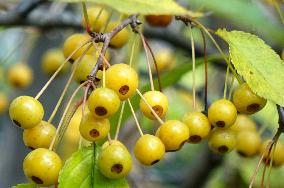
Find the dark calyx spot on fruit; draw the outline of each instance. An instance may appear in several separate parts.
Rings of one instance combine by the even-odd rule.
[[[223,121],[217,121],[216,124],[217,126],[222,128],[225,127],[225,122]]]
[[[260,105],[255,103],[253,104],[251,104],[247,106],[247,111],[250,112],[255,112],[259,110],[260,109]]]
[[[29,149],[33,150],[36,149],[30,146],[28,146]]]
[[[107,111],[104,107],[100,106],[95,108],[95,113],[100,116],[106,115],[107,113]]]
[[[22,84],[20,80],[15,80],[14,82],[13,80],[13,85],[17,88],[21,88],[22,86]]]
[[[69,61],[72,65],[74,62],[75,61],[71,58],[70,57]]]
[[[159,162],[161,160],[155,160],[150,164],[153,165]]]
[[[33,182],[35,182],[37,184],[43,184],[43,181],[39,178],[35,176],[32,176],[31,178]]]
[[[219,152],[222,153],[226,153],[229,149],[227,146],[223,145],[224,146],[220,146],[218,149]]]
[[[120,164],[114,164],[111,168],[111,172],[113,172],[118,174],[122,172],[123,168],[124,167]]]
[[[189,141],[193,143],[197,143],[201,141],[202,138],[198,135],[193,135],[189,137]]]
[[[13,119],[14,124],[18,126],[19,127],[21,127],[21,125],[18,121],[14,120]]]
[[[95,81],[98,82],[101,80],[100,78],[96,77],[95,76]]]
[[[129,90],[129,86],[125,85],[121,87],[120,86],[119,93],[123,95],[127,94]]]
[[[159,117],[161,117],[163,113],[163,109],[160,105],[156,105],[152,107],[152,108]],[[153,115],[152,111],[151,114]]]
[[[91,137],[93,137],[94,138],[99,136],[100,134],[98,130],[94,129],[92,129],[89,133]]]

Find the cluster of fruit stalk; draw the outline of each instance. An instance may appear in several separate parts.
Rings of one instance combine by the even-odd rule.
[[[245,114],[252,114],[262,109],[267,101],[253,93],[245,82],[234,91],[233,100],[221,99],[213,102],[206,113],[198,112],[189,112],[185,114],[182,120],[163,120],[168,110],[168,97],[160,91],[155,90],[150,66],[148,61],[148,69],[151,86],[151,90],[143,94],[138,89],[139,78],[137,72],[130,65],[124,64],[109,65],[108,47],[120,48],[127,43],[129,33],[125,26],[130,25],[135,33],[140,35],[148,60],[147,45],[143,36],[136,27],[141,23],[137,20],[138,15],[130,16],[121,23],[113,22],[108,23],[109,13],[101,7],[92,7],[86,10],[82,22],[89,34],[74,34],[67,38],[64,44],[63,50],[66,60],[56,70],[49,68],[52,60],[46,62],[47,72],[53,75],[36,97],[26,96],[20,96],[13,100],[9,109],[10,117],[14,124],[24,129],[23,138],[26,146],[33,149],[25,158],[23,164],[24,173],[29,180],[41,186],[49,186],[58,183],[58,176],[62,166],[62,161],[56,153],[56,147],[62,136],[64,128],[64,120],[74,98],[80,89],[85,88],[85,93],[81,100],[77,102],[76,107],[82,106],[82,117],[79,130],[82,138],[93,143],[108,137],[108,141],[102,145],[102,151],[99,157],[98,166],[101,173],[105,176],[112,179],[125,177],[131,170],[132,158],[129,151],[118,139],[118,135],[121,122],[118,122],[115,138],[111,139],[109,132],[111,126],[108,118],[117,112],[121,106],[120,116],[122,116],[125,103],[127,102],[131,110],[140,135],[134,147],[134,153],[137,160],[144,165],[151,166],[163,159],[166,152],[172,152],[180,150],[185,143],[195,144],[207,139],[209,147],[215,153],[224,154],[236,149],[243,156],[250,157],[256,155],[260,150],[262,154],[267,144],[267,140],[261,145],[261,139],[257,131],[255,123]],[[48,121],[43,121],[44,109],[38,99],[54,78],[64,67],[69,62],[73,64],[72,73],[54,110]],[[140,110],[148,119],[157,120],[161,124],[154,135],[143,133],[132,106],[130,99],[136,93],[141,96],[140,105]],[[80,84],[71,96],[56,130],[51,123],[60,105],[69,85],[73,79]],[[153,26],[165,26],[169,24],[173,17],[167,16],[146,16],[146,20]],[[280,142],[275,148],[273,159],[273,164],[278,166],[284,163],[284,147]],[[98,34],[105,25],[105,34]],[[97,42],[103,42],[103,46],[98,45]],[[267,159],[272,157],[266,154]]]

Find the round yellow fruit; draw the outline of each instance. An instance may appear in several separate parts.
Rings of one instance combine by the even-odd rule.
[[[24,88],[29,87],[33,80],[33,72],[31,68],[25,63],[16,63],[18,64],[14,64],[9,68],[8,73],[8,80],[11,85],[16,88]]]
[[[45,53],[42,58],[42,62],[41,67],[44,73],[50,76],[54,74],[60,66],[64,63],[65,59],[64,55],[61,49],[51,49],[46,52]],[[67,71],[68,67],[69,64],[66,63],[62,68],[59,73],[61,74]]]

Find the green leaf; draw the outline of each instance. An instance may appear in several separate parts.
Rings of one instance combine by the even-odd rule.
[[[244,28],[248,31],[253,31],[265,37],[265,39],[273,44],[284,46],[284,34],[283,29],[284,29],[283,25],[279,22],[275,21],[274,17],[267,13],[267,9],[259,5],[259,1],[243,0],[189,0],[189,6],[198,9],[202,8],[204,10],[212,12],[214,16],[219,17],[222,21],[223,25],[226,19],[228,23],[237,27],[238,28]]]
[[[233,31],[229,32],[224,29],[223,30],[219,29],[216,33],[218,35],[226,41],[229,45],[230,54],[232,62],[235,67],[237,71],[246,81],[252,90],[259,95],[276,103],[284,107],[284,62],[280,58],[265,42],[254,35],[240,31]]]
[[[187,10],[172,0],[86,0],[86,2],[92,2],[108,6],[122,13],[129,14],[137,14],[137,13],[145,15],[149,14],[158,15],[168,14],[173,15],[188,15],[194,17],[199,17],[203,15],[201,13],[197,13],[191,12]],[[82,0],[58,0],[56,1],[73,2],[82,2]]]
[[[59,188],[93,188],[91,187],[98,188],[96,187],[103,188],[130,188],[127,182],[124,178],[120,179],[109,179],[103,176],[99,171],[96,164],[101,151],[99,146],[95,146],[95,152],[93,147],[89,147],[83,148],[73,154],[66,162],[60,174],[59,179]]]
[[[29,183],[25,184],[19,184],[12,187],[13,188],[37,188],[39,187],[35,184]]]

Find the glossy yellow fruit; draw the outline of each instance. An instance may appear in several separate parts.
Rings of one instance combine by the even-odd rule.
[[[83,146],[89,146],[89,143],[83,139],[83,140],[80,138],[82,138],[79,131],[79,127],[81,122],[82,114],[82,105],[80,105],[73,116],[72,117],[68,125],[66,132],[65,132],[62,140],[58,148],[58,152],[62,160],[62,161],[66,161],[74,152],[78,150],[79,144],[80,143],[82,147]],[[89,110],[86,104],[84,114],[90,113],[89,112]],[[81,139],[82,143],[80,140]]]
[[[144,92],[143,96],[152,108],[160,118],[163,118],[166,114],[168,110],[168,99],[166,95],[159,91],[149,91],[145,93]],[[141,97],[140,102],[140,109],[145,116],[152,120],[156,119],[152,112],[148,106]]]
[[[106,87],[107,87],[115,91],[118,95],[120,99],[121,100],[125,100],[132,96],[136,91],[138,87],[138,82],[139,82],[137,73],[133,68],[126,64],[116,64],[107,69],[106,74]]]
[[[108,88],[98,88],[94,90],[89,97],[88,102],[88,106],[91,113],[97,118],[106,118],[116,113],[119,108],[120,104],[120,100],[117,94],[112,90]]]
[[[284,50],[282,50],[281,57],[282,60],[284,60]]]
[[[44,187],[52,185],[57,184],[60,170],[61,170],[62,164],[60,157],[54,152],[44,148],[41,148],[34,150],[27,155],[24,160],[23,164],[23,168],[25,176],[31,181],[39,185]]]
[[[9,110],[10,117],[13,122],[18,126],[25,129],[33,128],[41,122],[44,115],[44,110],[42,105],[39,101],[32,97],[28,96],[22,96],[15,98],[10,105]]]
[[[99,55],[99,53],[96,53],[96,55],[85,55],[82,59],[77,66],[77,67],[74,74],[74,80],[78,83],[80,84],[86,81],[88,76],[92,70],[95,66],[97,62]],[[100,81],[102,78],[102,71],[100,70],[99,69],[96,75],[95,81]],[[109,51],[107,51],[106,54],[106,59],[109,60],[110,56]]]
[[[259,96],[252,92],[247,83],[245,83],[241,85],[234,91],[233,98],[233,102],[237,110],[242,113],[251,114],[255,113],[261,110],[266,104],[267,100]]]
[[[148,24],[150,24],[152,26],[160,27],[164,27],[168,26],[171,22],[173,18],[173,16],[169,15],[149,15],[145,17],[146,20]]]
[[[208,119],[203,113],[199,112],[187,112],[183,117],[182,121],[186,124],[189,129],[189,142],[192,143],[199,143],[200,141],[208,136],[211,130],[211,125]]]
[[[122,29],[117,35],[116,35],[112,38],[110,42],[110,46],[116,48],[120,48],[124,46],[128,41],[128,37],[130,34],[127,28]],[[106,30],[106,32],[110,32],[111,31],[120,24],[120,22],[116,22],[117,21],[113,22],[110,22],[107,27]]]
[[[236,149],[239,154],[246,157],[251,157],[257,154],[259,150],[261,143],[261,139],[258,133],[254,131],[242,131],[237,134],[237,140]]]
[[[111,140],[111,144],[108,142],[110,141],[106,141],[102,146],[102,149],[104,149],[108,147],[109,145],[117,145],[125,147],[127,150],[127,147],[121,142],[117,140]]]
[[[42,58],[41,67],[44,73],[50,76],[52,76],[63,63],[64,63],[65,59],[64,55],[61,49],[57,49],[53,48],[55,49],[51,49],[46,52],[45,53]],[[67,71],[69,64],[66,63],[62,68],[59,73],[61,74]]]
[[[12,86],[16,88],[24,88],[29,87],[33,80],[33,72],[32,70],[27,64],[23,63],[16,63],[18,64],[14,64],[9,68],[8,73],[8,80],[11,85]]]
[[[167,49],[163,49],[159,51],[155,54],[156,64],[157,62],[157,67],[160,72],[169,70],[174,67],[176,63],[175,58],[173,52]]]
[[[160,126],[157,136],[160,138],[164,145],[167,152],[180,150],[185,143],[188,141],[189,137],[189,130],[187,126],[183,123],[177,120],[167,120],[165,123]]]
[[[4,113],[6,111],[8,104],[8,99],[7,95],[3,92],[0,92],[0,115]]]
[[[109,132],[110,128],[110,124],[108,119],[98,119],[93,116],[93,114],[89,113],[87,113],[83,118],[80,125],[79,129],[81,136],[87,140],[92,142],[105,138]]]
[[[270,160],[272,156],[273,156],[273,160],[272,162],[273,166],[277,167],[283,165],[284,163],[284,146],[282,142],[278,141],[274,150],[274,156],[271,152],[271,155],[269,157],[268,154],[268,149],[264,156],[264,158],[263,162],[266,163],[267,161],[267,165],[270,165]],[[271,140],[267,140],[263,142],[260,147],[260,155],[262,155],[265,150],[267,146],[270,141]],[[273,151],[273,147],[271,151],[272,152]]]
[[[25,145],[31,149],[44,148],[48,148],[52,141],[55,135],[56,129],[53,125],[45,121],[41,121],[41,123],[30,129],[25,129],[23,133],[23,140]]]
[[[236,145],[236,136],[234,132],[232,130],[228,129],[219,129],[217,128],[212,131],[211,132],[208,138],[208,144],[210,149],[215,153],[223,154],[228,153],[234,149],[235,149]]]
[[[87,12],[90,26],[90,30],[99,33],[106,23],[110,15],[109,14],[107,10],[100,6],[94,6],[89,8],[88,7]],[[85,19],[83,14],[82,19],[82,23],[83,27],[86,27],[86,24]]]
[[[256,132],[257,130],[256,124],[255,123],[249,116],[242,114],[238,114],[237,118],[235,122],[230,128],[232,130],[236,132],[237,133],[241,132],[242,131],[252,131]]]
[[[101,173],[105,176],[111,179],[115,179],[124,177],[131,171],[132,163],[132,158],[128,150],[123,146],[119,145],[112,144],[103,149],[99,157],[98,162],[98,166]]]
[[[213,126],[221,128],[227,128],[231,126],[235,123],[237,116],[237,111],[234,105],[231,101],[224,99],[220,99],[211,104],[208,110],[208,117],[209,121]]]
[[[82,61],[78,64],[74,74],[74,79],[77,83],[81,84],[87,80],[87,77],[90,73],[92,69],[93,69],[97,62],[97,57],[90,55],[85,55],[82,59]]]
[[[134,148],[134,153],[137,160],[141,163],[148,166],[153,165],[160,161],[162,159],[163,159],[165,152],[165,147],[162,141],[157,137],[152,135],[146,134],[142,136],[137,140],[137,141]]]
[[[69,36],[65,41],[63,47],[63,51],[64,55],[66,58],[70,56],[75,50],[84,44],[92,38],[89,35],[80,33],[79,33]],[[88,50],[87,49],[88,44],[86,44],[86,45],[82,47],[71,56],[70,62],[73,62],[83,54],[86,49],[87,51],[86,54],[92,55],[91,54],[95,51],[93,46],[91,46]]]

